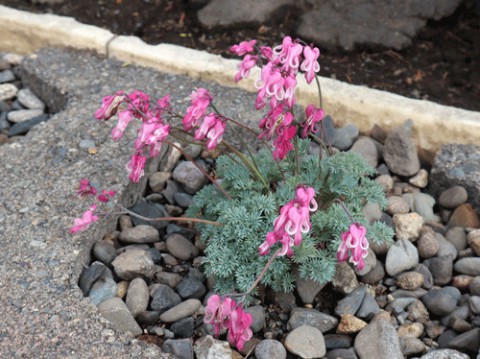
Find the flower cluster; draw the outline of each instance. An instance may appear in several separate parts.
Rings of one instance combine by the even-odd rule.
[[[273,155],[276,160],[282,160],[294,147],[291,141],[295,137],[297,128],[292,122],[293,118],[293,106],[295,102],[295,91],[297,84],[296,77],[299,71],[303,71],[306,80],[310,85],[320,68],[317,60],[320,53],[319,49],[310,45],[304,47],[298,40],[294,41],[287,35],[281,45],[272,48],[265,46],[260,47],[257,54],[254,54],[256,41],[245,41],[231,47],[231,51],[239,56],[244,56],[243,60],[239,66],[235,78],[236,82],[247,77],[254,66],[266,61],[266,64],[262,66],[260,79],[255,84],[258,90],[255,106],[257,110],[263,108],[268,102],[270,108],[267,114],[260,122],[261,133],[260,138],[264,137],[269,140],[275,137],[273,144],[275,148]],[[303,128],[302,135],[305,139],[309,132],[314,133],[319,129],[315,126],[323,117],[323,110],[316,109],[307,113],[307,120],[299,124]]]
[[[97,195],[98,191],[96,187],[91,184],[87,178],[81,179],[78,187],[75,191],[78,196],[82,198],[91,197],[96,197],[97,201],[105,203],[108,202],[115,196],[116,192],[112,191],[103,190]],[[99,218],[96,213],[97,207],[94,203],[82,216],[82,218],[74,218],[74,226],[70,230],[71,233],[75,233],[86,230],[92,223],[96,222]]]
[[[213,97],[205,88],[198,88],[197,91],[193,91],[190,97],[191,101],[191,105],[187,110],[187,112],[182,121],[183,126],[185,131],[188,131],[196,127],[200,126],[196,131],[194,137],[196,141],[207,139],[206,147],[210,150],[216,147],[221,142],[226,126],[226,124],[222,116],[212,112],[205,116],[208,107],[210,106]],[[203,117],[203,122],[199,125],[199,124]]]
[[[227,337],[229,342],[240,350],[243,348],[245,342],[249,340],[252,336],[252,330],[249,328],[252,323],[252,318],[250,314],[244,312],[242,308],[232,299],[227,297],[222,300],[219,295],[215,294],[209,297],[207,304],[204,318],[204,322],[213,326],[215,338],[219,336],[222,330],[228,329],[229,331]]]
[[[149,95],[137,90],[132,93],[127,95],[122,91],[118,91],[115,95],[103,97],[101,108],[96,111],[95,116],[98,120],[108,120],[118,112],[118,120],[117,124],[112,131],[112,137],[115,141],[121,139],[125,130],[130,122],[135,118],[142,120],[142,125],[138,132],[138,136],[134,145],[135,151],[126,167],[130,171],[129,179],[137,183],[144,174],[144,169],[147,158],[146,153],[151,157],[156,157],[160,152],[161,145],[169,134],[170,130],[170,125],[165,123],[162,117],[164,113],[170,111],[170,100],[168,95],[158,100],[157,105],[151,108],[150,104]],[[118,111],[120,105],[126,104],[126,108]]]
[[[279,241],[282,245],[282,249],[278,255],[282,256],[286,255],[289,256],[293,255],[292,247],[301,245],[302,239],[302,233],[307,233],[311,228],[310,217],[310,213],[315,211],[319,208],[315,199],[315,191],[312,187],[299,186],[296,191],[295,198],[289,202],[280,209],[280,214],[276,219],[274,223],[274,230],[267,233],[265,241],[258,248],[260,255],[265,255],[269,253],[271,247]]]
[[[97,195],[98,191],[96,187],[91,184],[87,178],[82,178],[78,187],[75,192],[78,196],[82,198],[91,197],[95,197],[100,202],[106,203],[115,195],[115,191],[102,190],[99,195]],[[99,217],[95,214],[98,207],[94,204],[84,213],[83,212],[82,218],[75,218],[73,226],[70,230],[70,233],[75,233],[83,231],[87,229],[91,224],[97,222]]]
[[[363,269],[365,264],[363,259],[368,255],[368,250],[369,244],[366,238],[366,228],[358,223],[354,223],[350,225],[348,232],[342,232],[341,240],[342,240],[337,252],[337,257],[340,262],[346,261],[350,255],[349,262],[353,263],[359,270]]]

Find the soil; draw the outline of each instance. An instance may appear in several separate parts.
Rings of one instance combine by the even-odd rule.
[[[480,112],[480,15],[475,10],[475,0],[465,0],[456,12],[449,17],[438,21],[429,21],[413,40],[411,46],[401,51],[382,48],[361,48],[351,51],[321,49],[321,75],[350,83],[388,91],[412,98],[424,99],[443,104]],[[284,35],[296,36],[291,30],[296,20],[296,13],[286,10],[259,26],[246,25],[232,29],[203,29],[196,19],[196,10],[192,5],[193,1],[153,0],[96,0],[66,1],[62,4],[39,4],[26,0],[0,0],[0,4],[37,13],[52,13],[72,17],[83,23],[99,26],[120,35],[136,35],[149,44],[171,43],[232,57],[227,50],[230,46],[246,39],[256,39],[269,45],[279,44]]]

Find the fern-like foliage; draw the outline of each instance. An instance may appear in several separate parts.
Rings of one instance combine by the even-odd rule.
[[[293,268],[297,268],[300,277],[327,283],[333,277],[337,261],[336,254],[342,232],[347,231],[351,221],[337,200],[341,200],[355,220],[368,228],[368,239],[376,242],[391,241],[394,232],[382,222],[367,224],[361,210],[365,202],[379,203],[383,208],[387,203],[381,187],[369,177],[374,174],[374,169],[364,160],[355,153],[341,153],[321,159],[306,154],[310,141],[304,140],[298,142],[300,164],[297,166],[294,152],[289,154],[287,161],[275,163],[269,150],[260,150],[252,160],[247,157],[248,164],[256,164],[258,174],[254,174],[239,163],[247,161],[237,155],[231,154],[219,157],[216,163],[216,172],[224,189],[232,196],[233,200],[229,200],[212,185],[208,185],[195,195],[193,204],[187,211],[187,216],[198,217],[222,223],[222,226],[198,225],[206,246],[205,271],[215,278],[215,289],[220,293],[245,293],[262,271],[277,246],[273,246],[271,255],[259,256],[258,247],[265,239],[267,233],[273,230],[273,224],[281,206],[292,200],[299,185],[312,186],[316,191],[319,208],[311,217],[312,230],[304,236],[301,246],[294,247],[294,254],[291,258],[281,257],[275,259],[260,282],[279,291],[291,292],[296,284]],[[258,180],[259,172],[268,185],[267,187]]]

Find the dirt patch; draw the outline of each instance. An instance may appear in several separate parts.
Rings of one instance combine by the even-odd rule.
[[[424,99],[443,104],[480,112],[480,16],[476,13],[474,0],[466,0],[453,15],[440,21],[430,21],[413,40],[412,45],[404,50],[358,48],[353,51],[328,51],[319,46],[321,50],[321,75],[350,83],[393,92],[411,98]],[[231,45],[247,39],[255,38],[270,45],[280,43],[284,35],[296,35],[291,31],[298,15],[287,9],[260,26],[246,26],[225,30],[205,29],[201,27],[196,19],[196,10],[192,5],[193,1],[145,0],[97,0],[67,1],[63,4],[36,4],[23,0],[0,0],[0,4],[38,13],[52,13],[72,17],[83,23],[92,24],[122,35],[136,35],[149,44],[171,43],[223,55],[229,57],[228,49]]]

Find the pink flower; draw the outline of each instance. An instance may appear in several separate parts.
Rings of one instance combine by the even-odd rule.
[[[101,194],[97,196],[97,200],[98,200],[105,203],[109,202],[109,200],[115,196],[116,192],[114,191],[112,191],[102,190]]]
[[[131,171],[130,172],[129,177],[131,181],[136,183],[140,181],[139,180],[144,174],[144,169],[146,162],[146,157],[141,155],[135,154],[131,157],[131,158],[127,165],[127,170]]]
[[[238,70],[240,70],[234,75],[235,82],[239,82],[242,78],[243,79],[247,78],[249,74],[251,69],[255,66],[259,58],[258,56],[254,55],[247,54],[242,61],[238,66]]]
[[[337,251],[337,259],[341,262],[345,261],[350,256],[349,262],[357,266],[359,270],[363,269],[365,264],[363,260],[368,254],[368,250],[369,244],[366,238],[366,228],[358,223],[353,223],[349,228],[349,232],[343,232],[341,239],[342,241]]]
[[[158,155],[160,151],[161,145],[169,134],[170,128],[169,124],[165,125],[157,119],[153,119],[149,122],[144,122],[140,130],[137,138],[134,144],[136,152],[141,152],[144,147],[149,147],[150,151],[150,157],[154,157]]]
[[[296,127],[293,125],[286,129],[274,140],[273,144],[275,148],[273,152],[273,158],[276,160],[283,160],[286,156],[294,147],[291,141],[296,133]]]
[[[308,232],[311,228],[310,217],[310,213],[317,210],[318,206],[315,200],[315,191],[312,187],[299,186],[296,190],[295,198],[282,207],[279,215],[274,222],[274,230],[266,234],[266,239],[258,248],[259,254],[263,256],[269,253],[271,247],[279,241],[282,245],[282,249],[279,253],[280,256],[289,256],[293,255],[292,247],[301,245],[302,239],[302,234]]]
[[[170,111],[171,107],[170,99],[170,95],[167,95],[157,101],[158,107],[160,111],[160,115],[161,115],[166,111]]]
[[[305,72],[305,77],[308,84],[312,82],[316,73],[320,71],[320,66],[317,60],[320,54],[319,48],[313,48],[309,46],[305,46],[303,50],[304,60],[301,65],[300,69]]]
[[[196,91],[192,92],[191,97],[191,106],[187,110],[186,114],[182,121],[185,131],[188,131],[194,127],[196,127],[200,118],[204,115],[213,98],[211,94],[204,88],[200,88]]]
[[[236,304],[231,298],[226,298],[222,300],[219,295],[214,294],[208,298],[204,319],[204,322],[213,326],[214,328],[214,333],[215,337],[219,336],[222,330],[226,329],[227,325],[228,318],[232,312]]]
[[[266,116],[260,122],[259,126],[263,131],[259,136],[260,139],[264,137],[269,141],[275,134],[279,134],[283,133],[285,129],[291,125],[293,121],[293,114],[289,111],[285,113],[284,112],[285,107],[283,103],[281,103],[270,110]]]
[[[317,133],[318,129],[318,125],[325,115],[325,114],[322,108],[317,108],[311,104],[306,107],[306,120],[301,123],[301,127],[303,127],[302,134],[302,138],[306,138],[309,133]]]
[[[242,56],[253,51],[254,49],[254,45],[256,44],[256,40],[252,40],[250,41],[244,41],[237,45],[233,45],[230,49],[231,52],[239,56]]]
[[[82,218],[75,218],[74,221],[74,225],[70,230],[71,233],[76,233],[80,231],[86,230],[90,225],[91,224],[95,222],[99,219],[99,217],[93,214],[96,209],[96,205],[92,205],[89,209],[89,210],[84,213]]]
[[[141,91],[137,90],[127,96],[129,100],[128,109],[133,113],[136,118],[141,118],[145,121],[149,120],[143,116],[148,114],[150,107],[149,96]]]
[[[117,125],[113,128],[112,133],[112,138],[115,140],[119,140],[123,135],[123,133],[133,117],[133,112],[129,110],[119,111]]]
[[[222,121],[221,117],[214,113],[210,113],[209,115],[205,116],[203,121],[200,127],[195,133],[194,139],[198,141],[207,138],[206,149],[210,150],[216,147],[221,141],[226,127],[226,122]]]
[[[84,178],[80,180],[80,183],[78,188],[77,188],[75,192],[81,197],[95,196],[97,194],[97,190],[95,187],[91,186],[90,181],[86,178]]]
[[[239,350],[242,350],[245,343],[247,341],[252,337],[252,330],[249,328],[252,323],[252,317],[249,313],[245,313],[241,307],[237,307],[230,315],[230,317],[227,323],[227,326],[229,330],[227,338],[231,345],[235,345]]]
[[[295,96],[294,96],[296,88],[297,83],[296,78],[296,76],[289,74],[291,75],[286,76],[284,80],[284,88],[285,92],[284,99],[289,107],[292,108],[295,102]]]
[[[107,96],[102,99],[102,107],[95,112],[95,118],[99,120],[107,120],[116,114],[118,107],[125,99],[125,95],[123,91],[118,91],[112,96]]]

